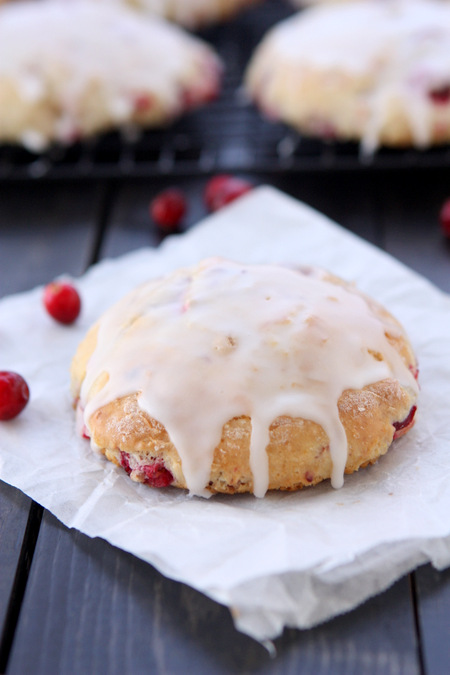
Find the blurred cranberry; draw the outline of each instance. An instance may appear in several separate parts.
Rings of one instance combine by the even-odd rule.
[[[210,212],[214,212],[238,198],[253,189],[253,184],[246,180],[229,175],[228,174],[218,175],[210,179],[207,184],[204,193],[204,201],[207,208]]]
[[[150,214],[155,223],[162,229],[166,231],[175,229],[179,226],[187,211],[187,206],[184,194],[179,190],[175,188],[170,188],[163,191],[154,198],[150,205]]]
[[[64,324],[70,324],[74,322],[79,315],[81,308],[81,300],[78,292],[73,285],[67,282],[61,282],[55,281],[50,283],[44,288],[43,303],[48,313],[58,322]]]
[[[445,237],[450,238],[450,197],[444,203],[440,211],[439,218],[441,226],[441,230]]]
[[[450,103],[450,86],[442,86],[444,87],[434,89],[429,92],[429,96],[433,102],[437,105],[445,105]]]

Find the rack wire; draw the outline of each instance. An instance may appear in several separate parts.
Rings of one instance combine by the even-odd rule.
[[[245,13],[235,21],[204,32],[201,37],[212,43],[221,56],[226,67],[222,93],[217,101],[181,120],[171,127],[161,130],[148,130],[140,133],[126,132],[108,133],[68,147],[53,147],[43,154],[34,154],[18,146],[0,146],[0,181],[145,177],[160,175],[202,175],[215,172],[274,173],[290,171],[308,172],[394,170],[449,167],[450,163],[450,145],[423,150],[383,149],[370,158],[362,157],[357,143],[324,142],[303,137],[284,126],[267,121],[245,99],[242,88],[244,70],[253,50],[269,27],[290,15],[293,10],[281,0],[267,0],[261,6]]]

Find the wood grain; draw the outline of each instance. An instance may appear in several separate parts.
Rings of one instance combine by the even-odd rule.
[[[98,203],[99,187],[68,184],[56,187],[49,184],[16,184],[0,188],[0,296],[29,289],[36,285],[45,283],[62,273],[76,276],[82,273],[89,259],[96,234],[96,210]],[[31,501],[20,492],[0,482],[0,627],[2,638],[0,653],[4,660],[7,655],[10,629],[15,627],[5,624],[5,620],[15,622],[14,613],[9,612],[11,593],[16,594],[26,579],[29,552],[22,545],[29,516]],[[1,362],[2,369],[8,369],[8,363]],[[14,595],[14,602],[20,604],[20,599]]]
[[[355,611],[308,631],[287,630],[275,643],[278,658],[272,659],[264,647],[235,630],[228,610],[188,587],[163,577],[149,565],[99,539],[91,540],[78,532],[68,530],[46,512],[43,523],[8,670],[8,674],[87,673],[94,675],[104,673],[115,674],[155,673],[163,675],[247,673],[270,673],[281,675],[300,672],[304,675],[349,675],[420,675],[416,657],[417,648],[407,582],[403,579],[387,592],[369,601]]]

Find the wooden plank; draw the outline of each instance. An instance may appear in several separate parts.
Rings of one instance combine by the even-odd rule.
[[[427,675],[440,675],[447,672],[450,668],[450,569],[440,572],[428,565],[418,570],[415,574],[418,604],[418,620],[422,636],[423,652],[423,658]]]
[[[11,594],[16,576],[17,567],[30,508],[30,500],[19,491],[3,483],[0,483],[0,603],[0,633],[8,643],[10,638],[4,635]],[[0,672],[2,672],[2,661],[3,652],[0,644]]]
[[[15,292],[26,290],[49,281],[54,277],[61,274],[78,275],[82,273],[89,261],[96,234],[93,225],[98,207],[99,190],[96,185],[79,184],[45,184],[10,185],[0,187],[0,297]]]
[[[450,190],[447,176],[433,173],[425,178],[423,175],[404,177],[395,190],[387,192],[384,201],[384,236],[386,249],[407,265],[428,278],[444,291],[450,292],[450,246],[441,233],[438,216],[442,204],[450,195]],[[415,572],[412,581],[415,592],[417,623],[420,636],[421,656],[427,675],[440,675],[449,671],[450,665],[450,570],[439,572],[428,565]]]
[[[208,215],[203,203],[203,189],[207,179],[171,178],[162,178],[149,181],[135,181],[124,184],[115,196],[115,201],[108,227],[103,240],[100,252],[101,257],[115,257],[138,248],[150,246],[158,246],[167,234],[160,230],[152,220],[149,211],[150,201],[161,191],[170,187],[176,187],[182,190],[187,196],[187,213],[178,231],[183,232]]]
[[[383,194],[379,193],[383,211],[384,242],[387,251],[419,273],[425,276],[446,292],[450,292],[450,242],[444,239],[439,226],[439,211],[445,199],[450,197],[450,187],[447,174],[443,172],[435,172],[431,170],[427,173],[405,174],[392,185],[387,185]]]
[[[79,185],[58,186],[42,184],[27,184],[25,190],[23,185],[16,184],[0,187],[0,296],[29,289],[37,284],[45,283],[61,273],[77,275],[83,271],[92,249],[95,232],[95,213],[98,203],[98,188]],[[6,659],[9,642],[15,623],[14,610],[10,603],[11,593],[15,604],[20,603],[21,586],[26,583],[27,567],[29,563],[27,545],[22,546],[29,515],[31,500],[20,492],[0,482],[0,631],[2,638],[0,649],[1,659]],[[35,529],[40,526],[34,522],[30,525]],[[1,366],[6,369],[9,364],[2,362]],[[30,532],[30,542],[36,533]]]
[[[234,629],[228,610],[188,587],[163,577],[149,565],[99,539],[91,540],[78,532],[68,530],[46,512],[38,543],[24,605],[8,669],[8,675],[31,673],[35,675],[82,673],[116,675],[142,673],[181,675],[190,672],[200,675],[257,672],[285,675],[296,672],[306,675],[420,675],[419,667],[416,661],[413,619],[409,609],[407,580],[402,580],[387,592],[369,601],[355,611],[309,631],[288,630],[275,643],[278,658],[272,659],[264,647]]]

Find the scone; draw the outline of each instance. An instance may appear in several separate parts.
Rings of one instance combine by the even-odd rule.
[[[68,143],[104,131],[129,125],[147,127],[166,125],[187,111],[213,99],[218,92],[221,68],[218,58],[212,48],[177,27],[157,18],[142,20],[134,13],[123,8],[78,0],[64,3],[49,0],[45,2],[20,2],[2,5],[0,11],[0,142],[20,143],[33,150],[40,151],[53,142]]]
[[[370,153],[380,146],[414,146],[420,148],[450,141],[450,3],[437,0],[364,0],[309,8],[279,24],[270,31],[254,54],[246,74],[246,85],[251,98],[267,115],[291,125],[306,135],[342,140],[362,140],[362,150]]]
[[[91,445],[128,473],[133,480],[159,487],[170,485],[188,489],[192,495],[208,496],[211,492],[229,493],[252,492],[260,498],[269,490],[293,490],[331,478],[334,487],[341,487],[344,475],[376,461],[397,437],[413,426],[418,391],[416,360],[403,328],[385,309],[344,282],[319,270],[300,270],[274,265],[244,265],[221,259],[208,259],[193,267],[185,268],[140,286],[101,316],[80,345],[72,363],[72,391],[77,404],[80,433],[91,440]]]
[[[197,29],[208,25],[230,19],[244,9],[260,3],[263,0],[90,0],[94,2],[100,2],[106,5],[121,5],[137,11],[149,16],[155,15],[180,24],[189,29]],[[59,1],[67,4],[73,0],[61,0]],[[0,5],[5,2],[9,2],[12,0],[0,0]]]
[[[190,29],[196,29],[214,23],[229,19],[244,9],[262,1],[260,0],[95,0],[105,2],[119,2],[149,15],[157,15],[178,23]]]

